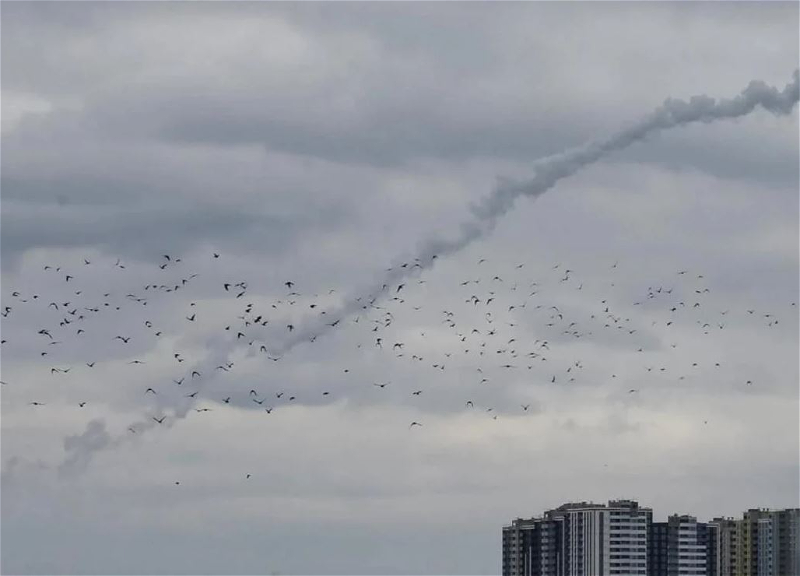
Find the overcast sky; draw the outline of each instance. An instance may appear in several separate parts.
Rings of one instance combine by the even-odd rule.
[[[502,525],[569,501],[634,497],[662,518],[671,513],[736,516],[749,507],[797,507],[798,503],[798,117],[757,110],[739,119],[695,124],[657,133],[564,179],[536,201],[522,197],[489,233],[375,294],[360,292],[408,265],[431,239],[452,238],[473,215],[469,208],[504,183],[533,177],[533,161],[628,127],[670,98],[733,98],[755,79],[783,90],[799,62],[797,3],[400,4],[86,3],[3,3],[2,27],[2,572],[9,574],[494,574],[500,571]],[[366,306],[329,328],[321,314],[360,296]],[[321,334],[271,361],[311,321]]]

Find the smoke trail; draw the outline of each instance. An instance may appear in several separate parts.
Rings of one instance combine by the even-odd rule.
[[[481,202],[471,207],[473,220],[463,224],[453,239],[435,238],[422,243],[415,258],[405,267],[395,266],[368,289],[358,292],[361,296],[348,298],[341,306],[326,311],[324,320],[319,316],[307,320],[277,347],[270,349],[273,354],[282,355],[301,343],[326,331],[331,323],[358,313],[392,287],[432,266],[437,259],[457,252],[493,230],[499,218],[509,211],[520,196],[536,199],[564,178],[572,175],[582,168],[663,130],[698,122],[708,123],[719,120],[737,118],[748,114],[759,106],[778,116],[789,115],[800,98],[800,72],[795,70],[791,81],[781,91],[760,81],[753,81],[738,95],[731,99],[718,100],[705,95],[695,96],[686,101],[669,98],[659,107],[636,123],[608,137],[535,161],[533,165],[535,176],[527,181],[499,186]],[[70,437],[65,443],[69,461],[82,468],[87,465],[93,452],[117,444],[96,433],[90,435],[88,429],[83,435]],[[231,354],[238,348],[238,342],[215,339],[209,342],[214,353],[196,368],[212,375],[213,367],[228,362]],[[184,418],[193,405],[192,400],[174,408],[174,420]],[[248,337],[266,341],[266,330],[257,326]],[[142,430],[154,427],[154,423],[147,421],[134,424]]]
[[[119,444],[122,439],[114,439],[107,433],[104,420],[94,419],[88,423],[84,432],[80,435],[67,436],[64,440],[64,449],[68,455],[58,468],[59,474],[67,474],[85,470],[89,464],[93,453]]]
[[[738,95],[732,99],[717,100],[705,95],[693,96],[688,102],[669,98],[658,108],[637,123],[605,139],[592,142],[533,162],[535,176],[528,181],[503,185],[471,209],[474,220],[463,224],[458,235],[452,239],[432,239],[422,244],[416,257],[411,261],[420,264],[415,267],[395,267],[368,290],[360,292],[361,298],[351,298],[340,308],[327,311],[325,323],[346,318],[364,308],[364,301],[384,292],[383,286],[390,287],[434,264],[436,258],[457,252],[493,230],[499,218],[510,210],[518,197],[523,196],[535,199],[550,189],[560,180],[614,152],[622,150],[652,134],[671,128],[696,122],[708,123],[716,120],[737,118],[748,114],[759,105],[776,115],[789,115],[800,97],[800,71],[793,72],[793,80],[781,91],[760,81],[753,81]],[[323,330],[326,326],[318,317],[300,327],[274,352],[282,354]]]

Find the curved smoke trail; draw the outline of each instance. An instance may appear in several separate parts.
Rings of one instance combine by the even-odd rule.
[[[341,306],[326,311],[324,320],[319,316],[307,320],[276,348],[271,349],[272,354],[282,355],[301,343],[323,333],[331,323],[358,313],[392,287],[432,266],[438,258],[457,252],[493,230],[499,218],[510,210],[518,197],[538,198],[562,179],[572,175],[582,168],[663,130],[698,122],[705,123],[747,115],[759,106],[778,116],[789,115],[800,98],[800,74],[796,69],[791,80],[781,91],[761,81],[753,81],[734,98],[717,100],[705,95],[694,96],[687,101],[668,98],[662,105],[633,125],[609,136],[533,162],[535,176],[527,181],[500,186],[479,203],[471,207],[473,220],[463,224],[453,239],[432,239],[422,243],[415,258],[405,267],[394,266],[372,286],[347,299]],[[66,471],[87,466],[94,452],[118,445],[119,441],[110,438],[102,421],[93,421],[84,433],[66,438],[64,443],[67,457],[58,470]],[[239,347],[236,341],[221,341],[217,337],[210,342],[214,351],[197,369],[210,374],[215,366],[228,362],[231,355]],[[185,417],[195,402],[189,400],[175,407],[170,424]],[[249,336],[263,341],[267,331],[257,326]],[[154,426],[154,422],[147,421],[134,424],[141,432]]]

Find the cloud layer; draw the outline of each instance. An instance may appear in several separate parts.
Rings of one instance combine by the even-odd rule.
[[[749,111],[756,100],[775,111],[775,94],[758,84],[733,102],[683,101],[697,94],[730,99],[755,79],[783,89],[798,61],[796,5],[426,5],[14,4],[3,7],[2,306],[12,307],[2,324],[3,571],[11,573],[496,573],[501,524],[569,500],[631,496],[666,513],[735,514],[750,506],[797,506],[798,116],[790,105],[781,116],[759,107],[744,117],[653,134],[623,151],[605,153],[698,112],[697,120]],[[348,295],[388,283],[392,291],[312,343],[303,327],[329,324],[318,312],[348,307]],[[462,248],[427,270],[399,268],[437,252],[429,238],[442,238]],[[477,215],[493,223],[467,243],[463,225]],[[80,324],[58,325],[75,306],[85,308]],[[242,282],[248,287],[242,299],[222,286]],[[529,201],[545,180],[555,192]],[[80,446],[105,447],[90,461]],[[37,332],[48,326],[60,344]],[[258,313],[270,323],[255,330]]]

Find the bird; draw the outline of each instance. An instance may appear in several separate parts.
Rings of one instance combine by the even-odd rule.
[[[162,424],[164,421],[166,417],[167,416],[162,416],[160,419],[155,417],[153,417],[151,418],[159,424]]]
[[[409,429],[415,426],[417,426],[421,427],[422,425],[421,423],[414,421],[409,425]]]
[[[155,395],[156,394],[157,394],[155,390],[154,389],[150,387],[145,390],[145,395],[149,392],[150,392]]]

